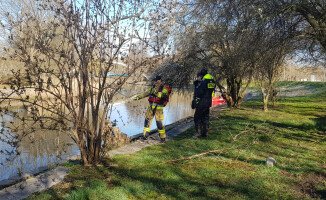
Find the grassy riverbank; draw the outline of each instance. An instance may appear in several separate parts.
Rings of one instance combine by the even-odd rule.
[[[95,167],[72,166],[70,173],[64,182],[57,185],[51,189],[31,196],[27,199],[171,199],[295,199],[326,198],[326,83],[296,83],[281,83],[282,90],[287,93],[288,97],[280,97],[275,107],[268,112],[263,112],[261,100],[253,99],[244,103],[241,109],[233,110],[225,109],[221,114],[213,113],[208,139],[192,139],[193,128],[178,136],[165,144],[152,146],[133,154],[113,156],[112,161],[106,161],[103,166]],[[268,167],[263,164],[269,156],[276,159],[276,166]],[[203,155],[198,154],[213,151],[214,152]],[[189,157],[194,155],[199,155],[198,157]]]

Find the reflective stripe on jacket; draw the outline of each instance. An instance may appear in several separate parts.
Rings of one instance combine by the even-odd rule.
[[[213,75],[207,74],[201,79],[200,84],[196,89],[195,94],[195,99],[198,99],[197,106],[198,107],[211,107],[212,103],[212,96],[214,93],[216,86]]]
[[[168,94],[168,90],[166,88],[163,83],[157,83],[153,85],[154,86],[150,88],[145,91],[146,92],[138,96],[139,99],[146,98],[144,97],[149,97],[148,100],[150,103],[151,104],[155,103],[159,105],[163,105],[164,103],[164,99],[167,98]]]

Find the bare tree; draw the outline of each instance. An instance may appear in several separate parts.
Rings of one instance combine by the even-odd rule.
[[[308,22],[312,29],[312,30],[309,35],[316,39],[320,44],[323,48],[325,52],[326,50],[326,2],[322,0],[304,0],[302,1],[293,0],[289,1],[284,1],[283,4],[284,5],[291,11],[293,11],[300,15],[304,17],[304,19]]]
[[[242,1],[200,1],[190,2],[186,1],[182,5],[187,12],[179,21],[180,26],[179,30],[178,45],[175,49],[179,50],[178,55],[182,55],[180,61],[180,65],[186,65],[189,71],[193,72],[198,71],[202,68],[208,68],[216,78],[218,87],[223,96],[227,101],[229,107],[239,107],[250,83],[252,79],[254,66],[252,59],[259,50],[255,48],[257,39],[260,35],[260,27],[256,19],[259,14],[257,10],[259,1],[252,2]],[[190,75],[192,73],[185,73]]]
[[[287,53],[297,50],[295,46],[288,46],[294,39],[298,40],[301,36],[305,26],[301,17],[296,16],[290,13],[284,13],[280,14],[277,10],[280,4],[274,1],[199,1],[185,1],[180,5],[182,12],[178,11],[181,15],[177,18],[178,26],[176,37],[176,57],[174,66],[179,69],[184,78],[179,84],[190,82],[184,79],[189,78],[202,68],[208,68],[217,79],[217,84],[220,92],[227,101],[229,107],[239,107],[242,102],[254,75],[260,74],[259,80],[269,82],[268,91],[263,92],[263,97],[271,90],[279,67],[279,63]]]
[[[123,65],[117,63],[122,57],[127,58],[135,48],[131,47],[140,40],[145,41],[150,39],[149,35],[134,34],[141,32],[148,26],[146,15],[151,12],[155,12],[156,7],[151,1],[107,1],[103,0],[91,1],[45,1],[37,1],[37,13],[25,13],[19,18],[12,18],[7,14],[6,22],[2,24],[9,33],[9,44],[16,50],[11,54],[11,59],[17,59],[24,64],[24,68],[14,73],[11,90],[1,90],[1,103],[6,103],[10,106],[15,101],[22,102],[31,115],[29,119],[21,118],[23,123],[39,127],[45,130],[54,129],[67,130],[79,148],[84,164],[92,164],[98,162],[106,144],[104,142],[108,128],[107,117],[113,97],[124,85],[131,76],[139,67],[147,64],[146,59],[125,59]],[[142,48],[146,52],[146,45]]]
[[[279,49],[275,48],[272,49],[264,55],[262,56],[262,60],[259,61],[256,66],[257,66],[257,70],[255,70],[255,77],[259,85],[261,92],[263,103],[263,109],[265,112],[268,111],[268,105],[269,99],[271,99],[274,106],[275,102],[275,99],[277,94],[276,87],[276,83],[280,74],[283,61],[286,54],[282,48],[281,46]]]
[[[263,110],[268,112],[268,100],[271,99],[274,106],[277,93],[276,90],[276,85],[285,57],[290,54],[296,51],[298,47],[297,43],[301,38],[302,30],[298,29],[302,24],[302,18],[297,18],[293,19],[289,13],[285,13],[282,15],[277,15],[273,12],[269,12],[273,9],[273,5],[270,5],[268,2],[260,6],[258,21],[261,27],[260,32],[261,36],[257,38],[257,43],[254,47],[259,50],[259,54],[255,54],[253,58],[253,62],[255,65],[255,77],[259,84],[264,105]]]
[[[326,2],[321,0],[305,0],[301,1],[293,0],[283,0],[277,10],[278,13],[291,13],[294,15],[302,16],[306,22],[304,38],[304,42],[301,47],[304,52],[308,52],[308,55],[303,55],[301,61],[308,62],[315,65],[322,65],[325,72],[326,68],[325,62],[326,50]],[[326,77],[326,73],[324,73],[324,82]],[[302,55],[302,51],[299,53]]]

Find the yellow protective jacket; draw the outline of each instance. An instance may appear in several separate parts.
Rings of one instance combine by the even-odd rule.
[[[149,97],[148,100],[150,104],[154,104],[154,103],[161,106],[164,106],[164,103],[168,97],[168,90],[164,85],[163,83],[155,83],[152,87],[148,89],[142,94],[138,96],[136,96],[140,99],[147,97]]]

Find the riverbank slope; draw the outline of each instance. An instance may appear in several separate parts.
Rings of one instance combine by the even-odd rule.
[[[56,185],[48,190],[31,195],[28,199],[168,199],[326,199],[326,83],[308,83],[290,82],[280,85],[290,94],[297,94],[279,98],[275,107],[268,112],[263,112],[261,99],[252,99],[244,103],[240,109],[226,109],[221,113],[213,113],[208,139],[197,139],[191,138],[195,128],[191,128],[162,145],[155,145],[147,147],[133,154],[118,154],[105,160],[102,166],[86,167],[80,165],[72,166],[68,175],[63,182]],[[265,162],[268,157],[272,157],[277,161],[273,168],[266,166]],[[311,91],[302,93],[297,91]]]

